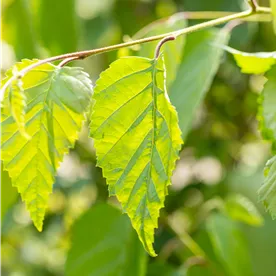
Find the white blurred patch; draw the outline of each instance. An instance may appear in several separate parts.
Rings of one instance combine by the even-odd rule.
[[[65,155],[63,161],[60,166],[58,170],[58,176],[63,178],[72,183],[79,179],[85,179],[89,178],[89,168],[81,163],[77,156],[73,154],[68,154],[70,155]]]
[[[7,43],[5,41],[1,40],[1,70],[7,71],[5,70],[9,69],[16,61],[16,59],[14,51],[12,46],[11,46]]]
[[[182,189],[193,181],[196,180],[208,185],[215,185],[220,181],[223,176],[223,169],[220,161],[213,157],[204,157],[198,160],[196,160],[191,157],[184,157],[178,162],[172,177],[172,189],[177,191]]]
[[[43,241],[36,239],[30,239],[25,241],[21,249],[21,255],[23,259],[24,260],[29,263],[38,264],[36,265],[43,264],[44,260],[45,251],[47,250],[46,246],[43,242]]]
[[[16,205],[14,209],[13,210],[13,218],[15,221],[17,223],[25,226],[31,224],[31,220],[30,215],[26,208],[24,204],[23,203],[21,204]]]
[[[266,81],[266,78],[262,75],[251,75],[249,79],[249,84],[251,91],[255,93],[260,94],[263,89],[264,85]]]
[[[99,15],[99,14],[106,13],[112,8],[114,1],[115,0],[77,0],[76,3],[76,9],[78,16],[79,16],[84,19],[91,19]]]
[[[189,230],[191,226],[191,221],[187,214],[182,210],[178,210],[174,212],[168,217],[168,219],[169,223],[172,228],[173,229],[178,233],[182,233],[188,231],[190,231]]]
[[[241,148],[240,154],[241,162],[242,164],[252,168],[256,169],[266,161],[267,157],[269,154],[270,148],[270,144],[268,143],[263,143],[258,142],[254,143],[250,143],[244,144]]]
[[[177,191],[180,190],[190,183],[193,178],[192,164],[191,160],[181,160],[181,161],[177,163],[176,169],[174,171],[172,178],[172,189]]]
[[[208,185],[213,185],[218,183],[221,179],[223,175],[223,171],[221,163],[215,158],[211,157],[206,157],[202,158],[198,161],[196,163],[193,167],[193,171],[194,175],[198,180],[203,182]]]
[[[18,271],[15,271],[11,272],[10,276],[27,276],[22,272]]]

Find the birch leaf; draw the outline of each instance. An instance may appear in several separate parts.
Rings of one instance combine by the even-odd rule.
[[[20,134],[18,125],[10,112],[8,90],[7,88],[3,103],[1,120],[2,134],[1,140],[3,166],[8,172],[12,180],[12,185],[16,187],[22,198],[26,203],[32,219],[37,229],[41,231],[49,194],[51,193],[55,175],[58,167],[64,156],[74,144],[85,118],[84,114],[89,105],[92,91],[92,86],[87,74],[82,72],[80,68],[74,68],[66,67],[60,68],[50,64],[44,64],[32,70],[22,78],[24,93],[26,97],[26,103],[25,126],[26,132],[30,135],[30,139],[26,139]],[[24,60],[16,65],[18,71],[37,61]],[[11,71],[7,71],[7,78],[3,80],[2,85],[12,76]]]
[[[96,100],[92,116],[91,133],[95,140],[95,146],[97,154],[97,163],[103,170],[103,174],[109,186],[110,195],[116,195],[124,210],[130,218],[133,226],[136,230],[141,241],[149,254],[156,256],[152,244],[154,240],[154,230],[157,226],[160,209],[164,206],[165,197],[168,193],[167,186],[171,183],[170,179],[175,165],[182,142],[177,116],[175,109],[171,104],[167,95],[164,78],[165,70],[162,56],[155,60],[139,57],[126,57],[113,62],[107,70],[103,72],[96,84],[94,100]]]

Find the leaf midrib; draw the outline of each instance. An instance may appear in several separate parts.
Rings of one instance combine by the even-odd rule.
[[[45,113],[46,112],[45,107],[47,105],[48,99],[53,82],[55,77],[57,73],[54,70],[52,74],[48,79],[50,83],[49,84],[48,89],[45,90],[45,97],[42,105],[43,107],[42,111],[40,115],[39,129],[39,133],[37,138],[36,151],[35,155],[36,161],[35,172],[36,178],[38,175],[39,160],[38,155],[38,150],[39,148],[41,152],[40,146],[41,140],[41,134],[43,131],[43,121],[42,123],[43,116]],[[35,214],[37,214],[38,210],[39,210],[37,198],[40,196],[38,192],[38,186],[36,182],[35,184],[36,198],[34,199],[35,201],[36,209]],[[28,186],[29,187],[30,183]]]
[[[158,89],[158,87],[156,83],[156,64],[158,60],[159,59],[154,59],[152,65],[152,101],[153,105],[152,112],[152,125],[153,123],[152,130],[152,141],[150,151],[150,162],[149,160],[150,165],[148,171],[148,175],[146,183],[146,193],[145,197],[143,204],[143,213],[140,230],[141,229],[142,229],[141,234],[144,240],[144,245],[147,251],[149,252],[151,251],[148,246],[147,243],[145,235],[144,226],[144,219],[146,216],[147,207],[147,203],[149,196],[149,185],[150,185],[152,169],[153,153],[154,146],[156,142],[156,130],[157,128],[156,121],[157,103],[157,94],[156,89]],[[151,219],[152,221],[152,218],[149,209],[148,211],[149,215]]]

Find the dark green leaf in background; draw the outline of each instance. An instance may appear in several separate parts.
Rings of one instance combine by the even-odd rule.
[[[223,50],[214,45],[224,45],[228,43],[229,37],[229,33],[224,29],[219,30],[217,29],[211,29],[193,33],[187,36],[183,58],[175,80],[169,92],[170,98],[178,113],[179,119],[179,125],[182,131],[183,138],[186,136],[192,123],[195,111],[202,101],[211,84],[220,64]]]
[[[13,187],[12,186],[11,180],[8,174],[8,172],[3,170],[3,166],[1,161],[1,218],[3,219],[5,215],[8,210],[16,200],[18,196],[17,190]]]
[[[230,276],[250,276],[254,275],[252,269],[252,265],[251,260],[249,255],[249,251],[246,239],[244,235],[237,225],[237,223],[220,214],[214,214],[207,218],[207,229],[215,252],[217,256],[221,261],[225,268],[229,273]]]
[[[147,276],[185,276],[186,274],[184,270],[185,269],[180,269],[173,267],[173,266],[166,263],[156,261],[156,262],[149,263],[147,272]]]
[[[106,204],[100,204],[93,207],[80,218],[75,224],[73,228],[72,245],[66,263],[66,275],[71,276],[89,275],[94,276],[144,276],[146,267],[146,254],[127,216],[122,215],[120,211]]]
[[[26,0],[14,0],[12,1],[2,1],[2,15],[1,19],[2,27],[2,38],[8,43],[14,46],[15,53],[18,60],[25,58],[35,58],[39,56],[37,41],[37,38],[35,34],[35,30],[33,22],[33,16],[31,12],[31,5],[30,1]]]
[[[224,0],[214,0],[210,1],[194,0],[182,0],[185,10],[194,11],[209,11],[207,10],[216,11],[227,10],[231,11],[235,11],[241,8],[244,3],[244,0],[230,0],[232,1]]]
[[[35,3],[38,9],[37,17],[36,19],[38,26],[40,36],[44,46],[49,50],[51,55],[56,55],[76,51],[78,47],[78,24],[76,15],[75,10],[75,0],[37,0]]]

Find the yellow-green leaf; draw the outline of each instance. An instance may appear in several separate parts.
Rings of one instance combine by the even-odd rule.
[[[252,74],[260,74],[264,73],[270,69],[275,63],[276,65],[276,52],[264,52],[250,53],[242,52],[227,46],[222,47],[229,52],[232,53],[238,65],[243,73]]]
[[[89,104],[92,91],[92,86],[87,74],[82,72],[80,68],[74,68],[66,67],[60,68],[50,64],[44,64],[32,70],[22,78],[24,92],[26,97],[25,129],[30,136],[29,140],[23,137],[20,133],[16,122],[10,111],[9,103],[8,90],[6,90],[5,97],[3,102],[1,123],[2,131],[2,150],[1,159],[3,160],[4,170],[7,170],[12,180],[12,185],[18,189],[23,201],[25,201],[33,221],[38,230],[41,231],[49,194],[52,190],[52,186],[57,169],[64,156],[73,145],[78,136],[80,130],[84,119],[84,113],[87,109]],[[23,60],[23,62],[15,64],[18,71],[37,61]],[[9,70],[6,78],[3,83],[12,76]]]
[[[25,130],[25,115],[26,99],[22,85],[22,80],[16,78],[16,79],[12,81],[10,86],[7,88],[7,92],[9,100],[9,105],[12,115],[18,126],[20,133],[28,139],[29,137]]]
[[[155,60],[139,57],[127,57],[118,60],[111,64],[109,69],[103,72],[96,84],[94,97],[96,101],[92,115],[91,133],[94,138],[97,155],[97,165],[103,168],[103,174],[107,181],[111,195],[116,195],[124,210],[130,218],[133,226],[136,230],[141,241],[150,255],[156,256],[152,244],[154,240],[154,230],[157,226],[160,209],[164,206],[164,202],[170,180],[182,142],[176,111],[169,101],[164,82],[165,69],[162,56]]]

